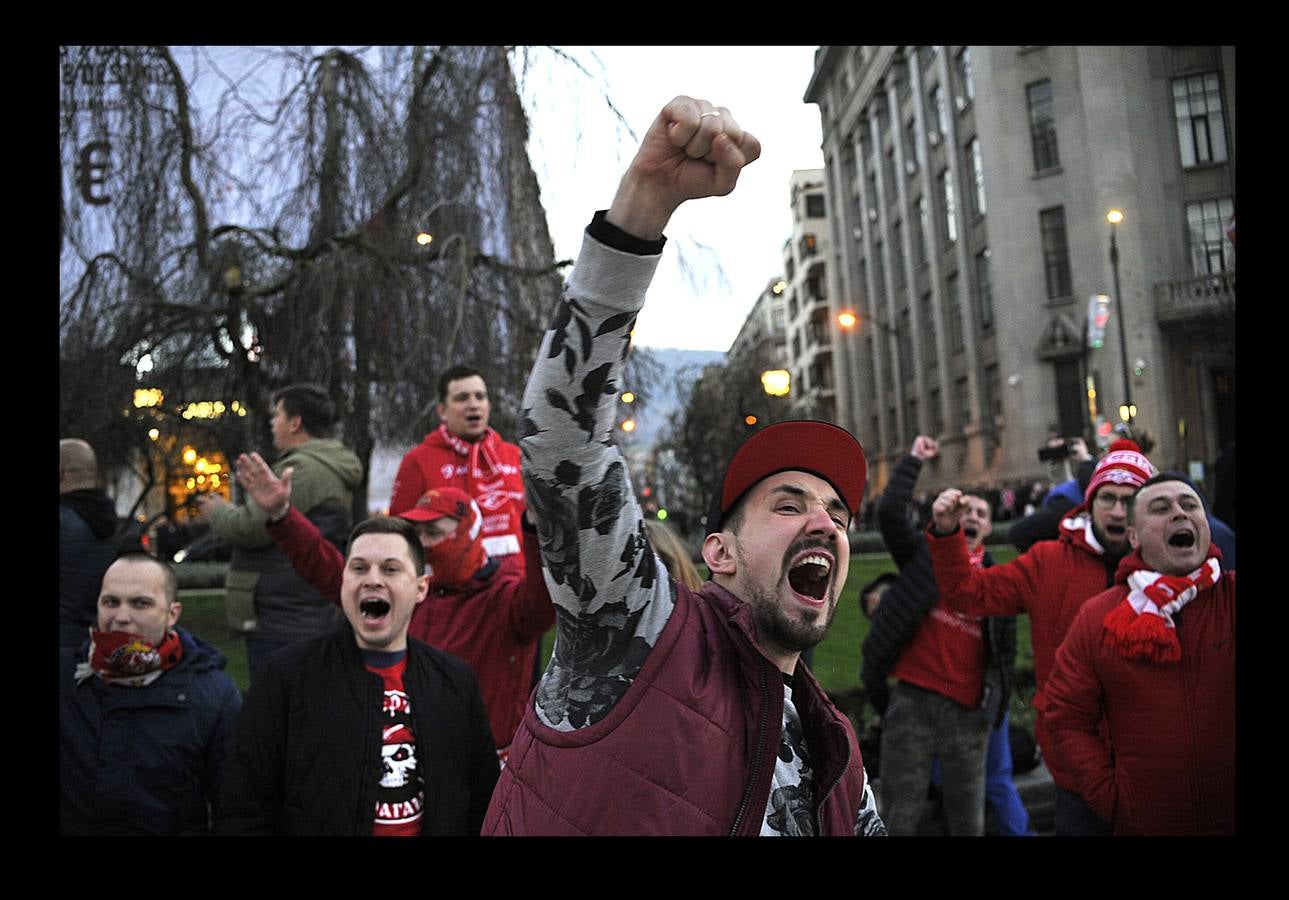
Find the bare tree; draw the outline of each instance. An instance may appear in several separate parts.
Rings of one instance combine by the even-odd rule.
[[[202,48],[64,47],[61,54],[61,143],[63,164],[60,323],[61,430],[91,440],[108,466],[151,457],[149,431],[203,435],[229,453],[267,444],[267,396],[287,381],[310,380],[326,386],[343,412],[340,437],[367,463],[377,440],[411,444],[428,428],[439,371],[458,361],[480,367],[494,392],[496,425],[510,429],[528,369],[560,289],[560,272],[526,154],[527,126],[504,47],[449,47],[242,49],[235,56]],[[229,406],[211,418],[180,418],[183,399],[237,399],[240,416]],[[166,399],[159,407],[132,407],[132,392],[143,384],[161,386]],[[366,514],[365,483],[355,499],[355,514]]]

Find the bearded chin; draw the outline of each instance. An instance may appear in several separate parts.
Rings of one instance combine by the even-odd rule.
[[[779,604],[777,597],[758,592],[751,592],[750,600],[758,637],[762,641],[788,652],[805,652],[818,645],[826,635],[837,606],[831,599],[825,615],[816,610],[802,610],[797,621],[790,620]]]

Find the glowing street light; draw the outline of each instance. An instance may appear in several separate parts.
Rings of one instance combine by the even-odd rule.
[[[419,232],[415,239],[418,244],[422,246],[427,246],[432,242],[433,238],[431,234],[424,232]]]
[[[744,424],[750,427],[756,425],[759,419],[754,415],[750,414],[744,417]]]
[[[838,325],[845,330],[851,330],[858,324],[858,318],[854,312],[849,310],[844,310],[838,314],[837,319]]]
[[[787,286],[786,281],[781,279],[776,281],[772,287],[772,292],[776,295],[780,295],[785,291]]]
[[[771,396],[787,396],[790,391],[790,375],[789,371],[781,369],[762,371],[761,380],[765,393]]]
[[[632,419],[626,419],[621,424],[621,429],[627,433],[633,432],[636,428],[636,422]]]
[[[621,396],[622,402],[629,404],[635,401],[635,397],[634,393],[630,391],[625,391]]]

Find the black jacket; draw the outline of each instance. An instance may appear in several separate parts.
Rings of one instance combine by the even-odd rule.
[[[86,640],[88,629],[97,620],[97,603],[103,575],[115,557],[120,543],[115,537],[120,523],[112,500],[101,489],[72,490],[59,497],[59,583],[60,599],[59,606],[60,646],[78,650]]]
[[[938,589],[925,537],[910,521],[908,509],[921,467],[921,460],[908,454],[897,464],[877,506],[878,523],[886,546],[900,570],[899,577],[891,584],[874,614],[871,628],[861,648],[862,659],[861,678],[867,698],[879,715],[884,715],[890,697],[886,678],[906,645],[911,640],[938,599]],[[995,727],[1002,721],[1015,680],[1016,626],[1014,617],[983,619],[987,655],[982,705]],[[986,552],[984,566],[993,565],[993,559]]]
[[[269,658],[264,676],[250,690],[226,761],[223,789],[215,827],[219,834],[259,834],[371,836],[382,767],[381,725],[383,682],[367,669],[347,621],[333,635],[292,644]],[[478,835],[499,771],[489,723],[473,672],[457,658],[409,638],[404,686],[410,698],[425,801],[421,835]]]

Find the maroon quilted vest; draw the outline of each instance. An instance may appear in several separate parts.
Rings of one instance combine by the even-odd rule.
[[[698,594],[678,584],[675,609],[636,680],[606,718],[590,726],[566,733],[541,724],[530,702],[491,802],[482,831],[483,835],[754,835],[759,833],[767,804],[782,727],[783,691],[779,670],[756,649],[750,606],[709,581]],[[815,768],[818,833],[850,836],[861,804],[864,781],[861,755],[849,720],[837,710],[804,665],[798,664],[794,677],[794,697]]]

